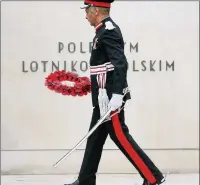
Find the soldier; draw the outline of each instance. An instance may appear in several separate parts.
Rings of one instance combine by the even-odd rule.
[[[128,86],[127,79],[127,71],[128,65],[127,60],[124,54],[124,41],[119,27],[111,18],[109,14],[111,4],[114,0],[91,1],[85,0],[84,6],[86,13],[86,18],[89,22],[91,26],[94,26],[96,34],[93,40],[93,44],[90,61],[90,71],[91,77],[93,113],[89,130],[96,124],[100,117],[104,115],[110,108],[114,112],[124,105],[126,101],[130,99],[130,93],[128,93],[123,97],[124,93]],[[132,164],[138,171],[141,176],[144,180],[143,185],[158,185],[165,181],[163,175],[150,159],[138,145],[129,133],[129,129],[125,123],[124,114],[124,108],[120,112],[98,127],[96,131],[88,138],[85,152],[78,178],[75,182],[69,185],[96,185],[96,175],[101,157],[104,144],[108,135],[108,134],[114,142]]]

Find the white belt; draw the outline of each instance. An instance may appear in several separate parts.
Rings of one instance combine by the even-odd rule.
[[[106,63],[105,63],[101,65],[94,66],[90,66],[90,75],[97,75],[97,81],[100,89],[101,88],[105,88],[106,80],[106,75],[107,77],[106,73],[109,71],[113,71],[114,70],[114,66],[110,63],[112,62],[108,62]]]
[[[90,74],[93,75],[104,73],[108,72],[109,71],[113,71],[114,70],[114,66],[110,63],[112,62],[108,62],[106,63],[105,63],[101,65],[94,66],[90,66]]]

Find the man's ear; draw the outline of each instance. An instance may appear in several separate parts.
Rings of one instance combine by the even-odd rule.
[[[95,7],[95,15],[98,15],[100,10],[99,9],[98,7]]]

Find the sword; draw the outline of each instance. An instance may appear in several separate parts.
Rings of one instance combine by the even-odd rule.
[[[55,167],[63,160],[67,157],[75,150],[89,137],[97,128],[98,127],[103,123],[106,118],[110,115],[111,111],[110,109],[104,116],[100,119],[99,120],[92,128],[83,138],[84,139],[80,139],[82,140],[76,145],[67,153],[57,162],[55,163],[53,167]]]
[[[92,128],[78,143],[79,144],[77,144],[68,152],[59,160],[53,165],[53,167],[57,167],[59,163],[60,163],[74,151],[90,136],[100,125],[106,121],[110,120],[105,118],[109,117],[108,116],[112,117],[113,116],[119,112],[121,111],[121,109],[125,106],[123,106],[119,109],[117,109],[119,110],[110,116],[111,111],[112,113],[111,109],[109,110],[108,111],[105,115],[98,120],[98,121]],[[126,90],[124,94],[124,96],[130,91],[128,90]]]

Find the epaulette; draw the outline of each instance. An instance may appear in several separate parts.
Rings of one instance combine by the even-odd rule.
[[[116,28],[111,21],[106,21],[105,24],[105,29],[110,30],[112,30]]]

